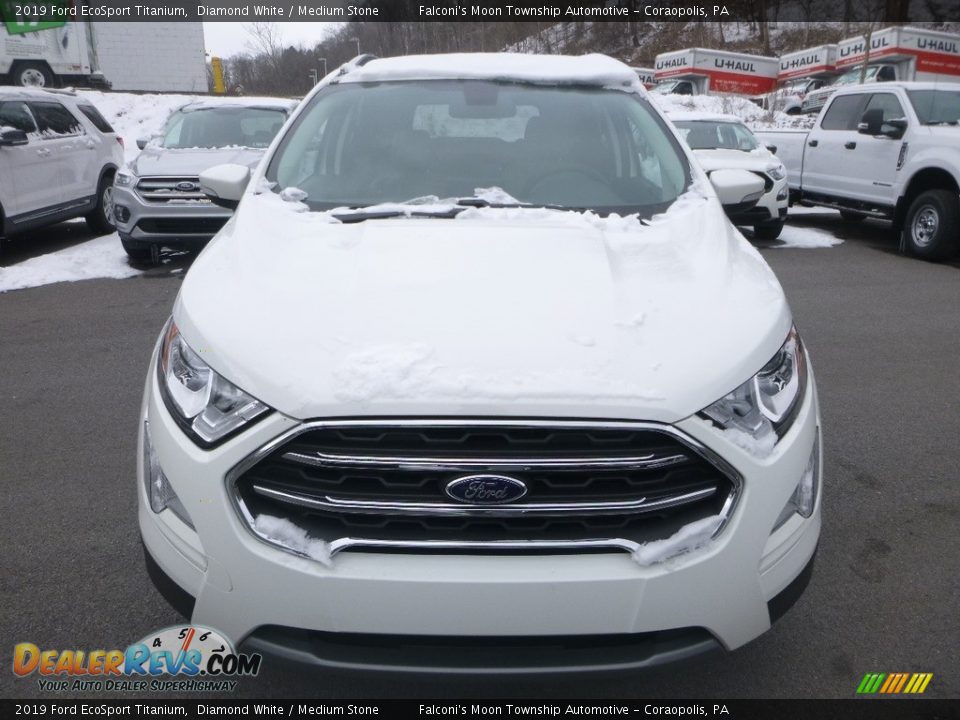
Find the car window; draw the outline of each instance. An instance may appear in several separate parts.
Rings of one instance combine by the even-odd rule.
[[[499,188],[520,203],[594,209],[599,212],[659,212],[675,200],[689,184],[689,167],[680,146],[647,101],[633,94],[610,90],[474,81],[438,81],[332,85],[313,98],[282,141],[266,174],[277,191],[293,186],[304,192],[310,209],[325,210],[344,206],[361,207],[433,196],[443,199],[472,197],[480,188]]]
[[[894,118],[903,118],[904,114],[902,106],[896,96],[890,93],[876,93],[871,96],[863,112],[873,109],[881,109],[883,112],[883,123]]]
[[[907,93],[912,103],[917,116],[922,124],[940,124],[957,125],[960,121],[960,92],[942,89],[930,90],[908,90]]]
[[[100,132],[105,133],[114,133],[114,130],[103,116],[94,106],[86,104],[80,104],[76,107],[87,117]]]
[[[0,127],[10,127],[31,134],[37,132],[37,127],[25,103],[17,101],[0,102]]]
[[[751,151],[760,146],[756,138],[743,124],[733,122],[705,120],[680,120],[675,123],[681,135],[692,149],[725,149]]]
[[[42,138],[53,138],[67,136],[75,136],[84,133],[82,126],[75,116],[65,107],[61,103],[46,101],[30,101],[28,105],[37,123]]]
[[[248,107],[232,105],[187,107],[173,113],[168,120],[163,133],[162,145],[166,148],[178,149],[198,147],[213,148],[236,146],[258,148],[266,148],[287,119],[286,112],[281,109]]]
[[[865,95],[845,95],[834,98],[821,122],[821,130],[855,130],[862,114],[859,109],[864,105]]]

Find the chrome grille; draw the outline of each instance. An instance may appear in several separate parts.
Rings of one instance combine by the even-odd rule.
[[[172,202],[209,203],[210,201],[200,189],[199,178],[195,176],[184,176],[182,177],[149,177],[140,179],[136,186],[136,191],[141,198],[148,202]]]
[[[640,423],[564,422],[557,421],[373,420],[310,423],[269,444],[230,473],[230,487],[240,513],[254,533],[255,518],[261,514],[287,519],[333,548],[417,551],[500,552],[504,551],[571,552],[634,548],[645,542],[667,538],[688,523],[711,516],[729,516],[740,482],[735,472],[694,441],[667,426]],[[480,472],[499,473],[524,482],[529,492],[520,500],[502,505],[475,505],[458,502],[445,494],[447,482]]]

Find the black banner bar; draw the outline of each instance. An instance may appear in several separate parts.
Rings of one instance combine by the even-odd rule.
[[[518,720],[525,718],[603,719],[616,718],[719,718],[731,720],[789,720],[795,718],[814,720],[840,718],[847,720],[949,720],[960,718],[960,700],[849,699],[843,700],[516,700],[505,701],[475,700],[319,700],[315,699],[285,700],[67,700],[0,700],[0,716],[5,718],[22,717],[52,718],[57,717],[222,717],[227,716],[291,718],[324,718],[335,717],[388,719],[417,717],[437,720],[495,718]]]
[[[960,18],[960,4],[953,0],[886,0],[880,3],[827,0],[664,0],[657,2],[646,0],[447,0],[73,0],[0,0],[0,11],[8,22],[45,22],[69,20],[84,20],[100,22],[186,21],[287,22],[319,21],[412,22],[523,22],[536,23],[588,21],[593,22],[818,22],[831,21],[885,23],[928,22],[940,24]]]

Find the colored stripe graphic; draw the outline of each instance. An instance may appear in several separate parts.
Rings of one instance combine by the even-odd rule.
[[[933,673],[866,673],[857,688],[856,694],[923,694],[933,677]]]

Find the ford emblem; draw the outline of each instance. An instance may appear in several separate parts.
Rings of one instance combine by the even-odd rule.
[[[525,496],[527,492],[527,486],[521,481],[510,477],[498,475],[472,475],[455,479],[448,483],[445,489],[447,495],[457,501],[468,504],[485,505],[503,504],[515,501]]]
[[[199,189],[199,186],[195,183],[186,181],[184,182],[180,182],[175,186],[177,191],[184,192],[191,192],[195,191]]]

